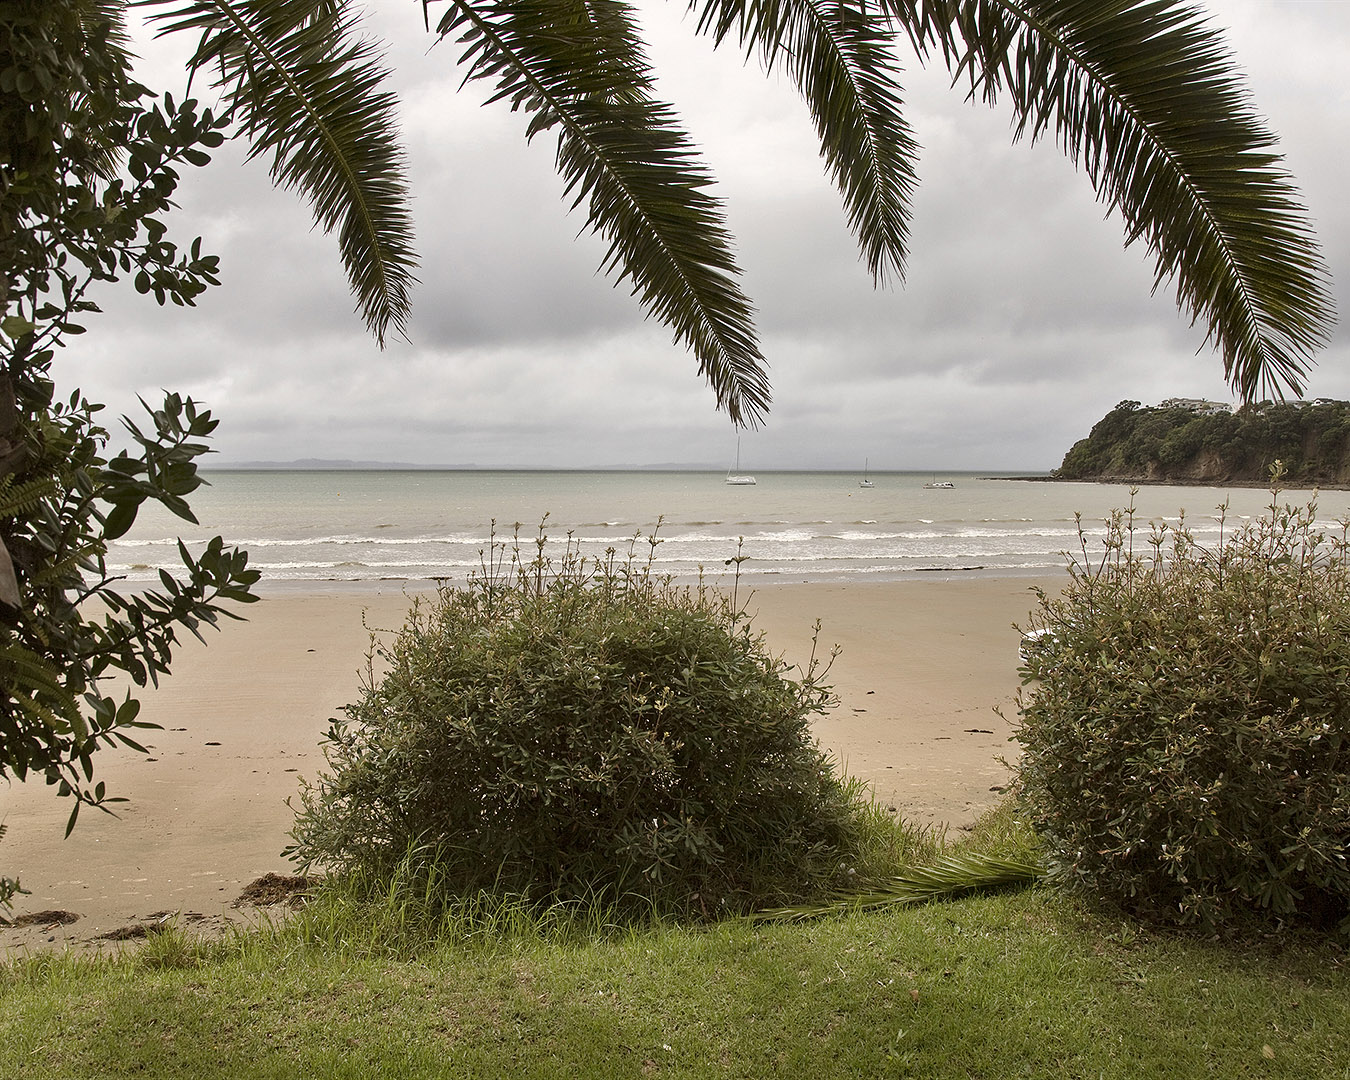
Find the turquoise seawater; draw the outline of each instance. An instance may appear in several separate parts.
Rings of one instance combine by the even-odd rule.
[[[1024,575],[1054,572],[1081,543],[1074,514],[1081,514],[1090,553],[1101,551],[1102,518],[1130,501],[1124,486],[989,479],[970,474],[873,473],[873,487],[861,488],[859,475],[839,473],[759,473],[754,486],[729,486],[722,474],[676,472],[303,471],[240,470],[207,472],[210,485],[192,496],[199,526],[150,510],[111,551],[111,570],[133,582],[148,581],[179,564],[177,539],[197,547],[216,534],[250,551],[250,561],[264,572],[264,589],[322,586],[352,589],[393,580],[425,585],[436,579],[461,580],[480,565],[495,522],[496,537],[509,539],[518,521],[530,554],[541,521],[558,549],[569,533],[587,555],[601,555],[611,546],[623,555],[635,538],[657,534],[656,567],[679,576],[730,574],[727,560],[742,552],[741,574],[753,580],[818,581],[898,579],[926,573]],[[1134,495],[1138,519],[1175,521],[1183,511],[1197,539],[1210,543],[1219,537],[1214,510],[1227,499],[1230,521],[1261,514],[1271,495],[1260,490],[1149,486]],[[1346,514],[1350,493],[1334,492],[1321,497],[1321,516],[1332,520]],[[1310,492],[1286,492],[1283,501],[1304,501]],[[636,550],[645,558],[648,544],[639,538]],[[926,487],[937,480],[953,487]]]

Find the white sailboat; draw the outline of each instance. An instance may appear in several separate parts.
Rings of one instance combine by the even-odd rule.
[[[868,471],[868,459],[865,459],[864,475],[862,479],[859,483],[859,488],[872,488],[875,486],[873,481],[869,478]]]
[[[734,468],[728,472],[725,482],[729,485],[741,486],[756,485],[756,480],[754,476],[740,473],[740,439],[738,438],[737,445],[736,460]]]

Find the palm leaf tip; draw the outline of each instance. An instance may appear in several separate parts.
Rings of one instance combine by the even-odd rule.
[[[573,208],[585,207],[586,227],[609,242],[602,269],[628,284],[648,313],[665,323],[693,353],[719,404],[737,424],[757,424],[769,405],[768,383],[753,326],[753,309],[737,284],[738,270],[718,201],[707,192],[713,180],[667,104],[653,98],[650,72],[631,6],[622,0],[591,0],[583,5],[513,2],[453,3],[438,22],[435,33],[458,42],[467,80],[491,83],[489,101],[504,101],[527,116],[526,138],[547,130],[557,132],[556,165]]]
[[[1099,198],[1124,219],[1127,241],[1143,240],[1155,264],[1155,288],[1174,283],[1179,307],[1207,330],[1206,343],[1217,347],[1230,385],[1247,402],[1263,390],[1300,389],[1317,352],[1328,342],[1335,317],[1326,268],[1304,208],[1273,149],[1276,139],[1259,115],[1220,30],[1189,0],[968,0],[960,4],[919,4],[913,0],[881,0],[891,18],[906,31],[921,57],[939,53],[953,75],[990,104],[1007,97],[1013,108],[1015,136],[1053,131],[1066,154],[1086,172]]]
[[[810,110],[827,170],[844,199],[848,220],[873,279],[880,286],[892,275],[903,282],[908,254],[911,202],[917,183],[918,145],[902,112],[898,61],[893,54],[891,26],[879,7],[868,7],[868,0],[823,4],[807,0],[766,0],[749,8],[735,0],[700,0],[696,32],[709,35],[717,46],[733,34],[747,54],[758,52],[767,71],[782,67],[797,87]]]
[[[303,193],[323,231],[336,233],[341,257],[361,315],[381,346],[390,330],[405,336],[416,264],[405,157],[398,140],[395,96],[386,88],[388,73],[373,43],[357,36],[359,22],[348,0],[294,0],[282,3],[259,0],[137,0],[142,5],[161,9],[149,17],[161,34],[187,30],[202,35],[189,65],[192,71],[210,70],[250,146],[250,157],[270,152],[273,181]]]

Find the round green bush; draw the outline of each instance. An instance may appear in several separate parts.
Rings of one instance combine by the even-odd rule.
[[[1074,562],[1064,595],[1042,597],[1032,625],[1045,633],[1024,653],[1020,781],[1031,819],[1044,838],[1053,879],[1096,895],[1139,915],[1213,930],[1282,923],[1350,926],[1350,574],[1344,533],[1328,538],[1316,526],[1315,507],[1281,509],[1275,500],[1269,517],[1250,523],[1209,551],[1196,544],[1186,526],[1154,528],[1137,553],[1132,516],[1116,514],[1110,522],[1104,556]]]
[[[386,883],[406,874],[408,858],[453,893],[488,888],[548,899],[640,899],[648,909],[707,916],[804,898],[844,882],[859,835],[855,789],[837,777],[809,734],[808,718],[830,702],[815,663],[797,683],[726,596],[707,588],[678,588],[629,563],[587,568],[571,549],[555,569],[542,552],[534,564],[494,569],[415,608],[397,637],[377,649],[374,669],[384,668],[327,733],[328,773],[301,790],[292,853],[300,861]]]

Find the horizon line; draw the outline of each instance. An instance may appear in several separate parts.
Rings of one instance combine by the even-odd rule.
[[[303,458],[287,460],[215,461],[199,465],[200,471],[328,471],[332,472],[387,471],[504,472],[547,472],[570,473],[599,472],[676,472],[722,473],[726,469],[721,464],[692,462],[685,463],[615,464],[567,466],[518,464],[443,463],[431,464],[409,462]],[[1048,475],[1054,469],[1009,467],[1005,465],[993,468],[911,466],[903,468],[868,468],[872,474],[934,474],[967,475],[996,473],[1000,475]],[[758,466],[754,471],[760,473],[828,473],[851,474],[862,470],[841,466],[788,466]]]

